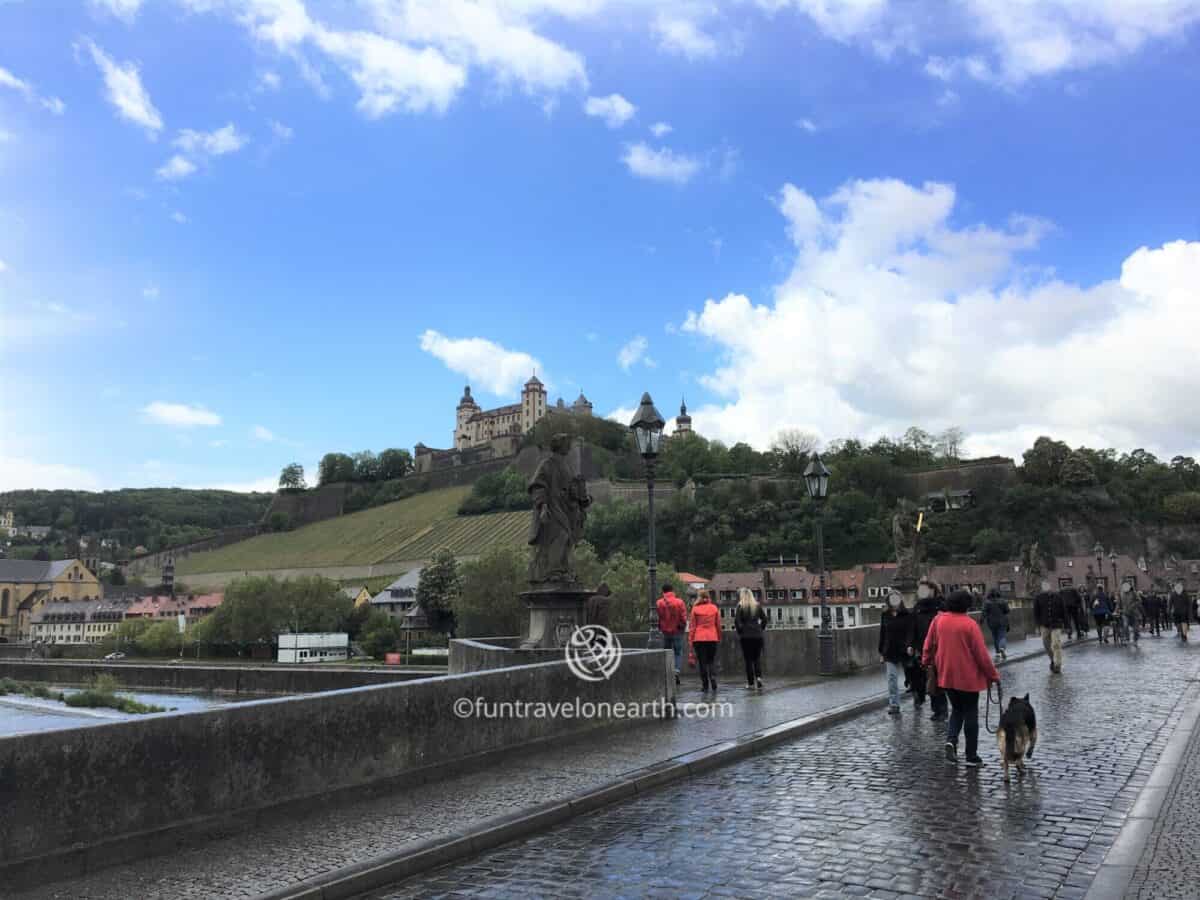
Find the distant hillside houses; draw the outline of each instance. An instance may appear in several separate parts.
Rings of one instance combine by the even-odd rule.
[[[0,537],[12,538],[17,537],[24,537],[36,540],[44,540],[52,530],[52,526],[46,525],[19,525],[15,523],[13,510],[9,509],[0,513]]]

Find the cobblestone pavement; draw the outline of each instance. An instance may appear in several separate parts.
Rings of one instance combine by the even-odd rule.
[[[1193,900],[1200,895],[1200,724],[1194,730],[1185,752],[1184,760],[1172,784],[1126,894],[1128,900]]]
[[[544,834],[371,894],[372,900],[441,897],[810,897],[1080,898],[1084,894],[1194,690],[1189,681],[1200,671],[1200,652],[1172,641],[1149,639],[1137,649],[1090,645],[1076,648],[1065,659],[1065,676],[1051,676],[1039,659],[1004,670],[1006,696],[1029,693],[1039,716],[1039,743],[1027,777],[1003,785],[994,739],[981,729],[982,771],[949,764],[941,756],[942,730],[907,707],[899,720],[872,714],[565,825]]]
[[[250,897],[395,850],[406,843],[439,836],[486,818],[601,786],[625,773],[744,734],[882,693],[886,684],[880,671],[833,681],[768,682],[766,693],[757,695],[731,685],[741,676],[731,673],[718,698],[733,703],[733,715],[725,719],[673,720],[632,727],[599,740],[595,738],[519,756],[447,779],[331,807],[319,812],[275,817],[248,834],[235,834],[191,844],[170,855],[140,860],[11,895],[22,900],[128,900],[132,898],[175,900]],[[686,677],[681,701],[700,701],[695,674]],[[1012,656],[1041,646],[1036,639],[1009,642]]]

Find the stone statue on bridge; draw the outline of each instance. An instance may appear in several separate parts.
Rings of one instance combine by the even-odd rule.
[[[910,501],[901,498],[892,517],[892,528],[897,567],[893,580],[898,585],[910,586],[914,589],[920,573],[920,533],[917,528],[918,520],[916,508]],[[902,594],[906,588],[900,587]]]
[[[572,439],[566,434],[555,434],[551,441],[551,454],[539,464],[528,486],[533,504],[528,543],[535,549],[530,563],[529,580],[532,584],[575,584],[578,580],[574,565],[574,549],[582,538],[587,509],[591,502],[585,479],[573,471],[567,457]]]

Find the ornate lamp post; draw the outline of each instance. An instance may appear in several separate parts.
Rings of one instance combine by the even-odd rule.
[[[821,675],[834,675],[834,647],[830,611],[827,604],[826,577],[823,536],[823,516],[824,502],[827,496],[830,473],[815,452],[803,474],[808,492],[816,507],[814,522],[815,539],[817,544],[819,575],[820,627],[818,635],[819,659],[819,671]]]
[[[1103,573],[1103,566],[1102,561],[1104,548],[1098,540],[1092,549],[1096,559],[1095,582],[1095,586],[1099,586],[1100,580]]]
[[[1120,594],[1120,589],[1118,584],[1117,565],[1118,556],[1114,549],[1110,551],[1109,558],[1113,574],[1113,585],[1112,590],[1116,596]]]
[[[661,644],[661,640],[654,641],[658,630],[656,605],[657,591],[657,576],[654,506],[654,491],[656,460],[662,443],[665,421],[655,407],[648,392],[643,394],[638,410],[629,426],[634,435],[638,450],[644,460],[648,491],[648,599],[649,609],[648,648]]]

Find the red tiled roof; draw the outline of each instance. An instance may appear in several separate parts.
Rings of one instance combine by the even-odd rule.
[[[677,575],[678,579],[686,583],[702,583],[707,584],[708,580],[702,576],[692,574],[685,572],[678,572]]]

